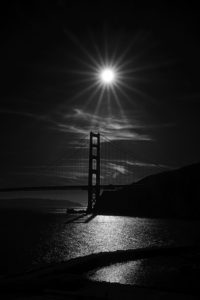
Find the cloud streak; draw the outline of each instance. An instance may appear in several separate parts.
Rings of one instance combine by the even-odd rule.
[[[47,124],[49,128],[55,130],[72,135],[76,135],[75,139],[89,136],[89,131],[96,131],[100,132],[102,136],[104,136],[111,141],[115,141],[119,140],[123,141],[154,141],[154,138],[149,134],[145,133],[145,129],[147,131],[153,128],[157,128],[161,126],[172,126],[169,124],[164,124],[158,125],[146,124],[142,123],[135,118],[135,120],[131,119],[131,121],[115,116],[103,116],[91,113],[82,109],[76,108],[67,113],[59,112],[48,114],[38,114],[26,111],[22,111],[6,109],[1,109],[0,114],[11,114],[33,119],[39,122],[43,122]]]
[[[110,140],[123,140],[146,141],[152,141],[153,139],[150,135],[144,134],[138,132],[139,129],[144,129],[144,125],[139,124],[139,122],[135,122],[135,124],[131,124],[125,119],[119,119],[115,117],[111,116],[106,117],[98,115],[93,114],[80,109],[75,109],[70,113],[64,114],[62,117],[62,122],[58,122],[55,129],[68,133],[83,135],[87,135],[91,131],[97,131],[106,136]]]

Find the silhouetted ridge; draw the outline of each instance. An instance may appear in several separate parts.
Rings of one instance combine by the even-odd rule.
[[[173,217],[180,218],[184,217],[189,218],[200,218],[200,194],[199,183],[200,163],[182,167],[182,168],[148,176],[139,181],[117,191],[108,191],[104,192],[96,206],[97,213],[102,214],[111,214],[128,215],[144,217]]]

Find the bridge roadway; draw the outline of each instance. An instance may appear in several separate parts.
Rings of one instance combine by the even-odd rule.
[[[69,185],[67,186],[43,186],[27,187],[3,188],[0,189],[0,192],[7,192],[24,191],[39,191],[56,190],[88,190],[88,186],[86,185]],[[107,190],[113,190],[127,186],[128,185],[100,185],[100,189]]]

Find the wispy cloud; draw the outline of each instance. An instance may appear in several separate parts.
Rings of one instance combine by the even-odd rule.
[[[116,164],[121,164],[131,166],[139,167],[144,168],[142,167],[151,168],[158,168],[169,169],[173,169],[174,167],[168,165],[157,163],[146,162],[142,161],[132,160],[114,159],[112,159],[112,162]],[[105,164],[110,164],[110,159],[101,158],[101,163],[107,165]]]
[[[161,169],[159,168],[166,169],[173,169],[173,167],[167,165],[156,163],[149,163],[138,161],[126,161],[126,164],[129,165],[137,167],[153,168],[157,168]]]
[[[0,114],[12,114],[21,117],[29,118],[36,122],[36,125],[49,130],[58,131],[54,134],[61,133],[65,136],[66,141],[65,150],[68,151],[68,155],[74,156],[79,149],[85,150],[84,155],[88,155],[88,140],[90,131],[97,131],[101,133],[101,143],[107,143],[108,141],[131,142],[150,142],[154,141],[154,137],[152,134],[152,128],[156,128],[160,126],[172,126],[169,124],[145,124],[144,119],[138,110],[136,114],[135,118],[120,118],[120,115],[105,116],[98,114],[93,114],[85,109],[75,108],[70,108],[66,114],[66,109],[63,111],[59,110],[46,114],[40,114],[30,111],[25,111],[6,109],[1,109]],[[161,164],[148,163],[141,161],[133,161],[131,160],[124,162],[113,162],[112,167],[110,164],[110,172],[105,176],[128,176],[126,172],[130,175],[134,168],[140,172],[146,171],[157,172],[168,169],[171,167]],[[67,176],[67,173],[63,172],[63,175],[53,172],[55,177],[63,176]],[[126,111],[126,115],[132,116],[132,113]],[[129,153],[127,157],[131,158],[131,153]],[[103,167],[103,159],[101,162]],[[122,145],[128,145],[127,143]],[[50,176],[47,173],[46,176]],[[70,171],[68,167],[68,172]]]
[[[125,166],[118,164],[113,163],[109,163],[109,168],[115,171],[114,172],[112,175],[113,178],[116,178],[118,175],[123,174],[121,175],[126,175],[128,172],[129,174],[129,172]]]
[[[68,133],[72,133],[82,135],[87,135],[91,130],[95,131],[99,131],[103,135],[105,135],[108,139],[113,140],[125,140],[146,141],[150,141],[154,139],[151,136],[137,132],[140,129],[144,129],[144,125],[138,122],[132,123],[128,122],[127,119],[121,119],[116,117],[110,116],[105,117],[103,116],[93,114],[89,112],[84,111],[80,109],[74,109],[71,113],[63,114],[62,121],[57,123],[56,128],[61,131]]]
[[[91,113],[82,109],[74,108],[76,109],[71,109],[71,111],[67,113],[63,112],[59,112],[48,114],[39,114],[27,111],[23,111],[6,109],[1,109],[0,114],[11,114],[33,119],[36,121],[46,123],[49,128],[55,130],[65,133],[71,134],[71,136],[78,135],[78,138],[88,137],[90,131],[97,131],[99,132],[108,139],[112,141],[118,140],[137,141],[153,141],[154,139],[151,135],[147,133],[149,129],[156,128],[162,126],[171,126],[171,124],[162,124],[158,125],[150,124],[146,124],[138,120],[138,116],[129,120],[127,118],[123,118],[116,116],[104,116]],[[73,139],[68,143],[73,142]]]

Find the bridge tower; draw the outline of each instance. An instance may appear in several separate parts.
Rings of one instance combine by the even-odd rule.
[[[94,210],[96,202],[98,201],[100,194],[100,135],[101,134],[97,133],[90,132],[89,154],[89,163],[88,184],[88,203],[87,212],[90,213]]]

